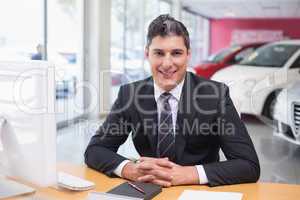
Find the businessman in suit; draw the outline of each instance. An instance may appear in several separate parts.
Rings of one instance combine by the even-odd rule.
[[[229,96],[228,87],[224,84],[202,78],[186,71],[191,54],[188,31],[182,23],[167,15],[161,15],[151,22],[148,29],[147,42],[145,53],[151,67],[152,76],[146,79],[121,86],[116,100],[106,120],[91,139],[85,153],[85,162],[90,167],[111,176],[117,176],[136,181],[150,182],[167,187],[174,185],[201,184],[207,184],[211,186],[251,182],[257,181],[260,174],[260,165],[252,142],[245,127],[238,114]],[[141,157],[136,163],[116,153],[120,145],[124,143],[131,131],[133,142]],[[221,148],[227,160],[219,163],[219,152]]]

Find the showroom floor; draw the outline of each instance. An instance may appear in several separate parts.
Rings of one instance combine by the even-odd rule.
[[[260,181],[300,184],[300,146],[289,143],[272,135],[272,128],[266,125],[254,117],[250,116],[242,116],[243,120],[246,124],[247,128],[255,146],[261,163],[261,174]],[[58,161],[65,161],[77,164],[83,164],[83,153],[90,138],[98,127],[101,122],[93,120],[84,120],[65,128],[58,130],[58,148],[57,152],[58,156]],[[133,145],[129,139],[119,150],[120,153],[126,156],[137,157],[136,151],[128,147]]]

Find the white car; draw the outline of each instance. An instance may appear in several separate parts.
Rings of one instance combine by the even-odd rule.
[[[300,145],[300,81],[293,84],[286,89],[282,90],[282,92],[278,95],[274,109],[274,120],[275,124],[274,135],[278,136],[292,143]]]
[[[239,112],[249,114],[268,117],[267,118],[272,120],[275,100],[278,93],[289,84],[290,84],[300,79],[299,71],[300,69],[300,40],[289,40],[287,41],[282,41],[269,44],[263,46],[247,57],[240,63],[219,71],[213,75],[212,79],[217,81],[224,82],[230,86],[230,95]]]

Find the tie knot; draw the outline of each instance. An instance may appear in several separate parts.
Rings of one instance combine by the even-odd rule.
[[[169,92],[165,92],[161,94],[160,97],[161,98],[163,102],[170,100],[168,99],[172,96]]]

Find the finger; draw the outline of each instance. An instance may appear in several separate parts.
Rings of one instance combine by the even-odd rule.
[[[149,162],[143,162],[138,164],[137,166],[137,170],[145,174],[149,174],[151,172],[149,171],[157,170],[164,171],[168,170],[168,171],[172,169],[175,165],[171,162],[167,161],[163,162],[159,162],[157,163]],[[166,162],[168,163],[165,163]]]
[[[147,170],[145,171],[153,170],[157,167],[156,166],[153,162],[142,162],[137,165],[137,169],[140,170],[144,171]]]
[[[148,175],[152,175],[159,179],[162,179],[168,181],[172,181],[173,178],[171,174],[171,170],[164,168],[163,168],[156,166],[150,166],[152,165],[148,163],[144,163],[139,166],[138,167],[139,172],[142,174]]]
[[[169,160],[169,158],[167,157],[161,158],[147,157],[141,157],[138,159],[140,162],[145,161],[154,161],[163,159],[164,160]]]
[[[166,181],[157,179],[156,179],[151,182],[157,185],[159,185],[165,187],[170,187],[172,185],[171,182]]]
[[[147,161],[152,161],[156,159],[157,158],[147,157],[140,157],[139,160],[140,162]]]
[[[159,179],[171,182],[173,178],[168,171],[162,170],[160,170],[156,169],[158,170],[153,170],[143,171],[144,174],[151,175],[155,177],[157,179]]]
[[[141,177],[140,178],[139,176],[138,181],[143,182],[150,182],[155,184],[160,185],[164,187],[170,187],[172,185],[171,182],[170,182],[163,180],[156,179],[154,176],[150,175],[146,175]]]
[[[163,170],[154,170],[153,176],[154,174],[154,176],[160,178],[158,179],[162,179],[168,181],[172,181],[173,178],[170,174],[170,173]]]
[[[162,167],[172,168],[174,165],[175,164],[167,159],[159,159],[154,162],[159,166]]]
[[[144,175],[146,176],[142,176],[137,179],[138,181],[143,182],[151,182],[156,178],[152,175]]]
[[[168,157],[162,158],[156,158],[146,157],[142,157],[138,160],[141,162],[149,161],[147,162],[153,162],[161,167],[173,168],[171,167],[173,167],[175,163],[174,163],[170,161],[169,161]]]

